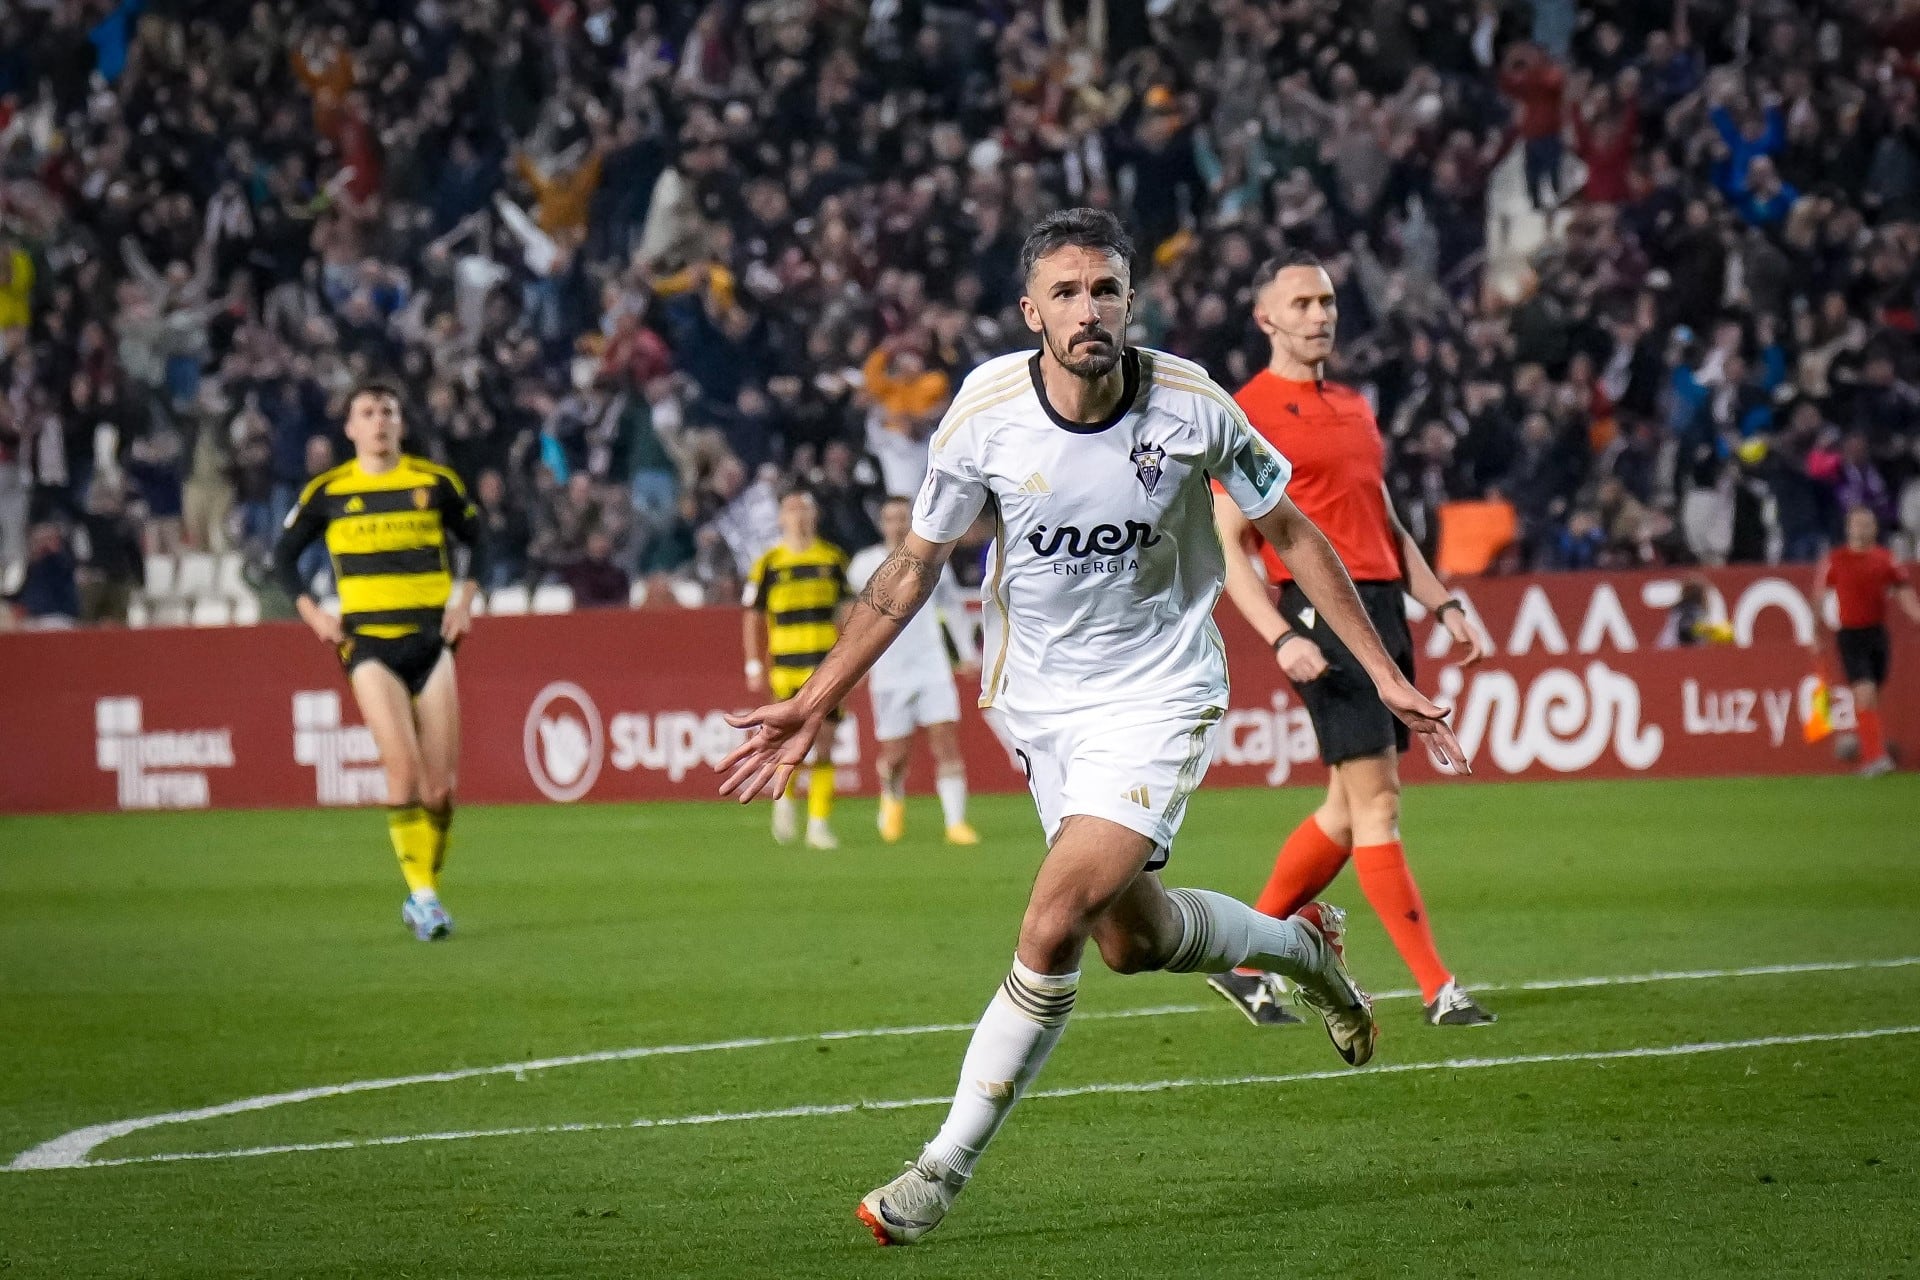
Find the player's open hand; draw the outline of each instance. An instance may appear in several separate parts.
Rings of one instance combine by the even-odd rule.
[[[470,607],[457,599],[448,602],[444,609],[440,629],[443,640],[450,645],[457,644],[470,630],[472,623]]]
[[[1409,683],[1403,680],[1378,691],[1382,700],[1414,733],[1419,735],[1435,768],[1443,773],[1464,775],[1472,773],[1468,757],[1445,718],[1451,713],[1428,699]]]
[[[730,726],[750,731],[747,740],[719,763],[716,771],[727,774],[719,789],[721,794],[734,796],[744,805],[762,794],[781,795],[796,768],[806,762],[820,731],[824,717],[807,713],[795,697],[741,714],[730,714],[725,717]]]
[[[1296,632],[1287,637],[1276,651],[1276,658],[1284,674],[1295,684],[1304,684],[1319,678],[1327,672],[1328,664],[1322,650],[1313,640]]]
[[[1467,619],[1462,609],[1448,609],[1440,619],[1450,638],[1451,645],[1458,648],[1458,654],[1450,652],[1450,656],[1460,667],[1472,667],[1489,656],[1489,643]]]

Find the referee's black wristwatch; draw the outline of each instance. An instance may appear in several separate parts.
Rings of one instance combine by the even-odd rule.
[[[1464,604],[1458,597],[1450,597],[1432,610],[1432,615],[1435,621],[1442,621],[1449,610],[1458,611],[1464,615]]]
[[[1277,658],[1285,643],[1296,638],[1305,638],[1298,632],[1290,628],[1281,633],[1272,643],[1271,648]]]

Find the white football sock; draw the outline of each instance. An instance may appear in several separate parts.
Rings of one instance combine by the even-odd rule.
[[[903,801],[905,797],[905,781],[907,774],[907,766],[903,763],[900,767],[890,772],[882,768],[879,774],[879,782],[882,795],[892,800]]]
[[[977,1160],[1062,1035],[1075,998],[1079,974],[1047,975],[1030,970],[1016,958],[1011,971],[978,1023],[962,1063],[959,1087],[945,1123],[923,1152],[963,1178],[970,1176]]]
[[[1244,965],[1274,972],[1297,981],[1317,975],[1318,949],[1307,927],[1291,919],[1275,920],[1232,898],[1212,891],[1181,888],[1168,891],[1183,923],[1182,939],[1165,968],[1174,972],[1219,972]]]
[[[944,822],[948,828],[963,824],[966,819],[967,786],[964,768],[960,767],[948,772],[942,772],[936,778],[935,787],[942,807]]]

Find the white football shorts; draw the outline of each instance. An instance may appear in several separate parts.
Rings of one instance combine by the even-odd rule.
[[[1157,847],[1144,869],[1156,870],[1165,865],[1192,792],[1198,787],[1210,763],[1213,735],[1224,711],[1217,706],[1120,705],[1103,708],[1097,715],[1005,716],[1005,727],[1027,776],[1049,846],[1066,817],[1086,814],[1111,821],[1151,838]]]
[[[886,683],[869,679],[869,691],[873,712],[875,737],[881,741],[892,741],[908,737],[918,728],[938,724],[957,722],[961,716],[957,690],[951,673],[939,669],[912,681],[898,684]]]

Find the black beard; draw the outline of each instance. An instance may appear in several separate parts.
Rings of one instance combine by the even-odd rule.
[[[1103,348],[1097,352],[1079,355],[1074,354],[1075,345],[1071,340],[1065,350],[1053,346],[1053,353],[1057,362],[1070,374],[1087,381],[1098,381],[1112,372],[1120,362],[1122,349],[1118,343],[1108,340]]]

